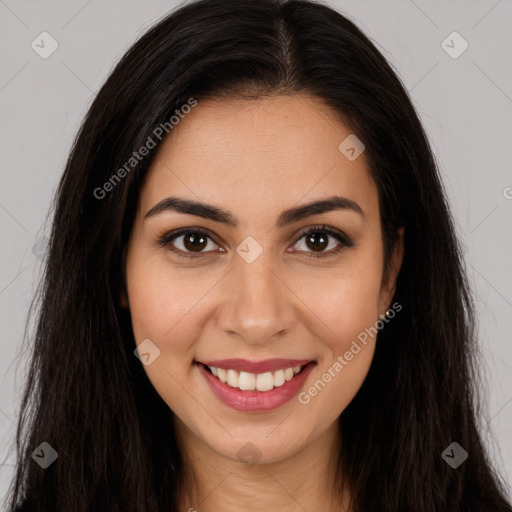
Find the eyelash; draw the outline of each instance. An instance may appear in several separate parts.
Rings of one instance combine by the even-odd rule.
[[[305,253],[305,257],[314,259],[328,257],[336,255],[346,249],[354,246],[354,242],[348,237],[341,232],[325,225],[317,225],[309,228],[300,234],[294,245],[298,243],[303,238],[310,234],[319,232],[327,234],[331,236],[340,242],[338,247],[327,252],[315,253]],[[157,242],[164,247],[169,247],[169,250],[180,257],[191,258],[201,257],[211,251],[195,253],[190,252],[188,253],[178,250],[170,248],[171,242],[178,237],[185,234],[195,233],[204,234],[218,245],[221,245],[216,236],[211,232],[205,228],[189,227],[170,232],[162,236]]]

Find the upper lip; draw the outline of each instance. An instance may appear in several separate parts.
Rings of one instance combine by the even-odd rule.
[[[232,359],[227,359],[207,361],[200,361],[207,366],[226,369],[230,369],[258,374],[293,367],[302,366],[307,364],[313,360],[282,359],[271,359],[260,361],[253,361],[237,358],[230,358]]]

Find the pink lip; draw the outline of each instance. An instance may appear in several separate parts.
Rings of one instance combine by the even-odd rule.
[[[244,359],[234,358],[230,359],[227,359],[211,361],[200,361],[207,366],[228,369],[232,369],[256,374],[275,371],[276,370],[299,366],[303,366],[312,361],[310,360],[280,359],[272,359],[261,361],[252,361]]]
[[[304,367],[303,370],[281,386],[268,391],[244,391],[230,386],[211,374],[202,363],[197,363],[196,365],[200,373],[205,379],[215,396],[226,405],[238,411],[253,413],[270,411],[282,406],[296,396],[299,392],[308,376],[311,372],[316,364],[312,362]],[[300,363],[300,361],[292,360],[279,360],[282,361],[293,361]],[[212,366],[216,366],[220,361],[216,361]],[[293,364],[298,366],[303,364]],[[283,368],[281,365],[278,369]]]

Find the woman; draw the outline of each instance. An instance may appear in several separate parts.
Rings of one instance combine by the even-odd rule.
[[[430,145],[405,90],[385,59],[353,23],[327,7],[307,1],[204,0],[186,5],[157,24],[128,51],[99,92],[80,130],[59,186],[32,361],[18,433],[18,463],[10,505],[18,510],[61,511],[268,510],[395,511],[511,511],[503,486],[490,463],[477,426],[474,315],[453,225]]]

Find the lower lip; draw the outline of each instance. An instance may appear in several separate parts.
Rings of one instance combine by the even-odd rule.
[[[296,374],[290,381],[286,381],[282,386],[276,387],[268,391],[243,391],[237,388],[232,387],[221,381],[208,371],[203,364],[197,363],[200,372],[206,380],[212,391],[218,399],[228,406],[236,410],[244,412],[264,412],[273,410],[285,404],[297,395],[302,387],[305,381],[315,365],[313,362],[307,364],[300,373]]]

